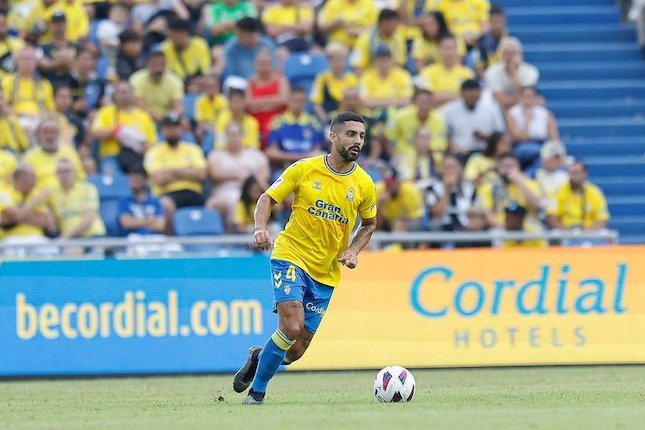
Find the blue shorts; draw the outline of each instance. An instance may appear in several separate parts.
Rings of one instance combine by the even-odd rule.
[[[297,300],[303,302],[305,319],[304,328],[314,334],[320,324],[329,304],[334,288],[316,281],[302,269],[287,261],[272,259],[271,262],[272,282],[274,294],[274,312],[277,311],[277,304],[281,302]]]

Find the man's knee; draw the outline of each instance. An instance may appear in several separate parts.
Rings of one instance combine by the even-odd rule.
[[[281,323],[280,329],[285,336],[290,340],[297,340],[300,336],[301,332],[304,330],[303,323],[296,318],[292,318],[286,320]]]

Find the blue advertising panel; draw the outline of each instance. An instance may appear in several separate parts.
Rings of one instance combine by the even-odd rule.
[[[52,262],[9,262],[0,264],[0,376],[108,374],[230,371],[237,369],[245,358],[249,346],[263,343],[275,329],[277,318],[273,311],[268,257],[259,255],[246,258],[76,261]]]

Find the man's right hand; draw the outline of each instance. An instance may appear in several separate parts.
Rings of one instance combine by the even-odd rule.
[[[253,234],[252,241],[253,239],[253,245],[259,250],[263,251],[268,250],[272,247],[273,243],[271,236],[268,230],[264,229],[256,229]]]

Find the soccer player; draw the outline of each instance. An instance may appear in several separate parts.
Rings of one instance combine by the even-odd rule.
[[[269,380],[274,376],[281,364],[289,364],[301,358],[309,345],[324,315],[335,287],[340,283],[340,263],[351,269],[356,267],[359,253],[366,245],[376,228],[376,192],[374,183],[369,176],[356,162],[365,139],[365,123],[361,116],[352,112],[342,112],[332,121],[330,134],[331,150],[329,154],[302,159],[289,166],[279,178],[259,197],[255,213],[255,229],[252,242],[259,250],[268,250],[273,246],[271,261],[272,282],[275,299],[275,310],[279,317],[278,327],[263,348],[252,346],[245,364],[235,375],[233,387],[236,392],[242,392],[251,385],[245,404],[255,405],[262,404]],[[290,219],[285,228],[278,236],[274,245],[267,226],[272,207],[294,192],[295,196]],[[362,221],[350,245],[349,240],[358,215]]]

